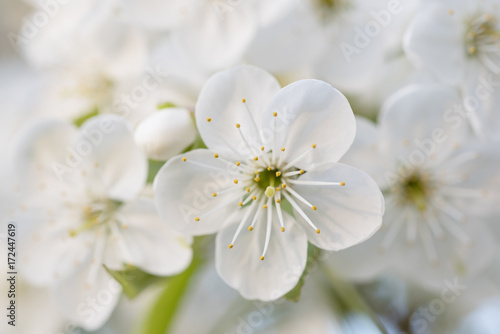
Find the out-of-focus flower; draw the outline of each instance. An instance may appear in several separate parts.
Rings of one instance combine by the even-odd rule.
[[[479,77],[491,73],[495,75],[500,75],[500,41],[499,37],[500,29],[500,2],[496,0],[474,1],[461,0],[453,1],[430,2],[427,6],[423,6],[414,19],[405,37],[404,46],[409,57],[419,66],[428,70],[441,81],[453,85],[462,84],[473,88]]]
[[[197,133],[193,118],[188,110],[181,108],[167,108],[169,109],[157,112],[147,118],[140,123],[135,131],[135,140],[138,145],[146,154],[149,158],[154,160],[165,161],[177,154],[181,153],[185,149],[195,141]]]
[[[345,161],[367,170],[384,192],[386,200],[386,213],[383,226],[371,239],[358,246],[337,254],[332,254],[332,264],[342,269],[338,273],[361,279],[372,277],[390,268],[398,270],[404,276],[426,287],[440,289],[444,279],[473,277],[483,270],[489,262],[493,253],[493,240],[484,223],[494,218],[495,210],[494,202],[498,195],[498,188],[493,181],[499,166],[498,156],[489,152],[482,146],[473,145],[466,125],[443,117],[450,108],[462,101],[453,89],[438,85],[411,86],[401,90],[388,100],[383,109],[378,127],[363,119],[358,120],[358,135],[351,151],[345,156]]]
[[[191,260],[190,241],[167,227],[156,215],[153,201],[137,197],[144,185],[147,173],[147,160],[134,144],[132,133],[127,123],[117,116],[98,116],[86,122],[79,131],[71,124],[58,121],[45,120],[28,127],[17,148],[16,168],[21,179],[20,186],[25,196],[19,221],[23,222],[25,237],[20,240],[23,244],[22,272],[24,277],[35,285],[49,285],[54,287],[59,306],[66,317],[86,329],[92,330],[100,327],[110,315],[121,294],[121,287],[104,269],[103,264],[113,270],[122,270],[125,264],[133,265],[153,274],[164,276],[175,274],[185,269]]]
[[[382,194],[372,179],[359,170],[337,162],[349,148],[355,135],[354,117],[348,102],[342,94],[328,84],[317,80],[299,81],[281,89],[276,79],[266,72],[252,66],[240,66],[216,74],[207,82],[200,95],[196,108],[196,121],[202,138],[209,149],[192,151],[183,156],[174,157],[161,169],[154,183],[157,208],[162,218],[171,226],[192,235],[200,235],[219,232],[217,237],[216,264],[220,274],[228,284],[237,289],[245,298],[267,300],[279,298],[295,286],[306,264],[307,242],[328,250],[339,250],[356,244],[371,236],[379,227],[384,209]],[[241,232],[246,225],[249,231]]]

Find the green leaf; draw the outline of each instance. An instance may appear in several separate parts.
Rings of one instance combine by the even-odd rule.
[[[169,332],[172,321],[181,302],[181,300],[186,291],[193,276],[199,266],[201,265],[202,261],[195,256],[190,266],[182,273],[168,280],[166,287],[155,302],[145,321],[142,329],[139,333],[143,334],[168,334]]]
[[[132,299],[139,295],[144,289],[153,284],[166,279],[165,277],[160,277],[149,274],[144,272],[136,267],[129,265],[123,270],[120,271],[112,270],[103,265],[105,269],[117,282],[121,284],[124,293],[128,298]]]
[[[99,113],[97,108],[96,108],[91,111],[79,117],[72,122],[78,127],[81,127],[82,124],[89,119],[93,117],[98,115]]]

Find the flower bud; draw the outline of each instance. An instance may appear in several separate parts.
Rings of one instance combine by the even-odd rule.
[[[137,144],[146,154],[150,159],[155,160],[164,161],[181,152],[195,141],[197,133],[194,122],[189,111],[183,108],[167,108],[169,109],[157,112],[147,118],[140,123],[136,129],[135,134],[135,140]]]

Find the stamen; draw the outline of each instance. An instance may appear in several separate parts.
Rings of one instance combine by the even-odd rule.
[[[272,210],[268,210],[267,217],[267,221],[266,236],[264,248],[262,255],[260,259],[263,260],[267,251],[269,244],[271,234],[272,220]],[[272,200],[273,199],[269,198],[267,203],[269,204],[267,205],[272,205]]]
[[[407,210],[405,210],[393,219],[388,227],[387,233],[386,234],[383,239],[379,248],[380,253],[386,252],[393,243],[398,233],[406,218],[407,214]]]
[[[289,180],[287,181],[293,184],[301,185],[320,186],[345,186],[345,182],[331,182],[311,181],[293,180]]]
[[[303,203],[308,206],[312,208],[313,206],[312,204],[296,192],[292,189],[289,187],[285,189],[287,190],[286,191],[293,195],[295,197]]]
[[[305,171],[301,169],[302,170],[296,171],[288,172],[284,174],[283,173],[283,177],[287,177],[297,175],[301,175],[305,173]]]
[[[208,122],[211,122],[212,119],[209,117],[205,120]]]
[[[319,235],[320,231],[315,225],[303,211],[293,199],[285,192],[283,194],[293,207],[315,231],[316,231]]]
[[[276,206],[277,212],[278,217],[281,229],[281,232],[285,232],[284,222],[282,213],[281,208],[281,198],[279,193],[278,192],[278,197],[275,202],[276,202]]]
[[[428,230],[424,228],[421,228],[420,231],[421,239],[424,246],[424,250],[429,261],[433,266],[437,266],[438,264],[438,258],[436,250],[430,234]]]
[[[406,238],[407,243],[409,246],[413,246],[415,244],[417,233],[417,221],[416,217],[410,217],[407,222],[407,234]]]
[[[254,211],[255,203],[252,203],[245,214],[238,227],[229,246],[229,249],[233,248],[234,244],[242,229],[242,228],[248,219],[248,218],[253,211]]]
[[[456,239],[466,246],[471,246],[472,242],[469,236],[460,228],[453,222],[452,222],[445,216],[442,217],[445,218],[441,220],[441,222],[444,228],[450,232]]]
[[[259,217],[261,212],[262,211],[257,209],[256,214],[255,214],[251,224],[248,229],[250,231],[252,231],[254,228],[255,224]],[[260,201],[258,205],[258,207],[263,205],[265,198],[264,196]],[[271,211],[273,210],[268,210]]]
[[[308,149],[290,162],[284,167],[283,166],[282,170],[286,170],[292,167],[299,161],[302,159],[309,153],[315,149],[316,145],[315,144],[310,148]]]

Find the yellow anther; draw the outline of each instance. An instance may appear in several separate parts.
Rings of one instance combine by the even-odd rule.
[[[454,14],[454,10],[450,9],[449,12],[450,15],[453,15]]]
[[[305,173],[305,171],[301,169],[299,172],[300,176],[301,175]]]
[[[278,171],[277,173],[276,171],[276,177],[279,177],[281,174],[282,173]]]
[[[316,144],[312,144],[312,148],[315,149],[316,148]]]
[[[254,228],[251,226],[249,226],[248,229],[250,231],[252,231]]]
[[[284,146],[283,148],[282,146],[281,151],[284,152],[285,150]]]
[[[208,122],[211,122],[212,119],[209,117],[205,120]]]
[[[253,197],[252,195],[252,199],[255,200],[258,198],[254,195]]]
[[[271,171],[272,167],[270,166],[266,169],[269,171]]]
[[[243,98],[242,101],[242,103],[246,103],[246,99]]]
[[[285,228],[283,227],[281,227],[281,232],[285,232]]]
[[[277,112],[273,112],[273,116],[276,117],[277,117]]]
[[[216,197],[217,195],[217,194],[215,191],[213,194],[212,192],[212,197]]]
[[[317,229],[316,232],[318,234],[320,234],[320,229]]]
[[[282,186],[282,188],[286,188],[286,184],[282,184],[281,188]]]
[[[199,222],[197,221],[200,221],[200,219],[201,218],[197,217],[196,216],[195,221]]]
[[[258,161],[258,157],[256,157],[252,158],[256,161]]]
[[[340,184],[341,186],[345,186],[345,182],[341,182]]]
[[[312,206],[312,210],[317,210],[317,207],[316,206]]]
[[[187,158],[186,157],[182,157],[182,161],[185,161],[183,162],[187,161]]]
[[[123,224],[122,227],[124,229],[128,229],[128,225],[127,224]]]
[[[214,155],[214,158],[218,158],[219,156],[216,152]]]
[[[233,248],[233,244],[231,244],[227,246],[229,247],[227,248],[232,249]]]
[[[276,203],[279,203],[277,204],[281,203],[281,199],[277,198],[279,199],[276,199]]]
[[[254,180],[255,182],[259,182],[260,180],[260,178],[259,177],[255,177]]]
[[[240,128],[240,124],[238,122],[236,125],[236,128]]]
[[[257,175],[261,172],[257,170],[255,172],[256,176]]]
[[[245,190],[248,192],[250,192],[250,188],[248,186]]]
[[[276,187],[276,191],[280,191],[281,190],[280,187]]]
[[[69,236],[71,237],[75,237],[77,234],[78,233],[74,230],[70,230],[69,232]]]
[[[234,182],[234,184],[238,184],[238,179],[236,179],[232,182]]]
[[[262,145],[261,150],[261,151],[265,151],[263,150],[265,149]]]
[[[238,161],[236,162],[236,166],[240,166],[241,163]]]
[[[244,205],[242,204],[244,203],[240,202],[237,204],[241,207]]]
[[[474,47],[470,47],[469,49],[469,53],[471,54],[475,54],[477,51],[478,50]]]
[[[263,207],[263,209],[267,209],[267,205],[264,204]]]
[[[264,260],[264,256],[262,256],[261,255],[260,260]]]

